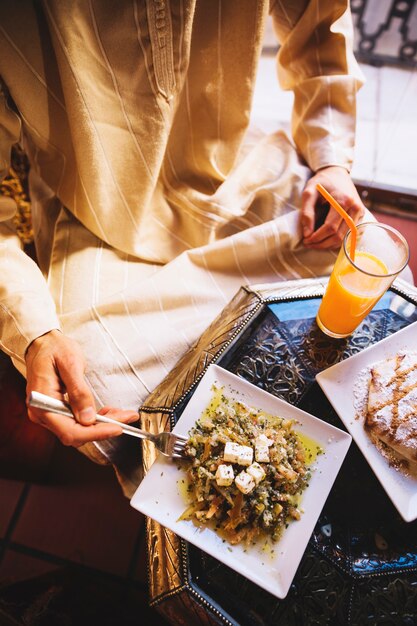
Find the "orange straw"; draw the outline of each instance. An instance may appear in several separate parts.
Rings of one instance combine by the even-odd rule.
[[[357,229],[355,224],[352,219],[348,214],[334,198],[319,182],[316,186],[317,189],[322,195],[339,214],[345,221],[349,227],[351,231],[351,244],[350,255],[353,262],[355,259],[355,255],[357,235]]]

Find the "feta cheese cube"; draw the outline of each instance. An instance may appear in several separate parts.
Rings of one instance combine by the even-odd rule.
[[[255,487],[255,481],[252,476],[245,471],[241,471],[235,478],[235,483],[238,489],[245,495],[250,493]]]
[[[247,466],[251,464],[253,459],[253,449],[248,446],[244,446],[231,442],[226,442],[223,457],[225,462],[238,463],[238,464]]]
[[[263,468],[257,462],[253,462],[247,469],[246,472],[251,475],[257,485],[265,478],[266,474]]]
[[[255,458],[258,463],[263,462],[269,462],[270,460],[269,454],[269,450],[268,446],[263,444],[264,445],[255,445]]]
[[[231,465],[222,464],[218,466],[215,476],[216,482],[218,486],[230,486],[234,479],[234,473],[233,469]]]
[[[258,435],[255,440],[255,445],[264,446],[269,447],[274,443],[273,440],[268,438],[265,434]]]
[[[237,463],[243,466],[248,466],[252,463],[253,459],[253,450],[251,447],[247,446],[240,446],[239,457]]]
[[[238,461],[239,455],[239,451],[241,447],[239,444],[231,442],[226,442],[223,457],[225,462],[237,463]]]

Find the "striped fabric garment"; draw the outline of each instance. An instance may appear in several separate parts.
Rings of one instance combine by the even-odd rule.
[[[250,0],[121,0],[25,1],[3,0],[0,4],[0,177],[7,173],[11,145],[19,140],[31,163],[30,186],[38,266],[23,253],[13,227],[13,202],[0,197],[0,344],[24,375],[24,353],[30,341],[53,328],[60,328],[82,344],[88,363],[87,374],[98,404],[136,409],[242,285],[328,274],[335,257],[333,252],[307,250],[302,246],[299,225],[300,196],[309,172],[331,164],[350,168],[353,156],[356,91],[362,80],[351,50],[351,21],[347,0],[282,1]],[[248,130],[253,91],[267,11],[271,11],[280,45],[277,74],[283,88],[295,91],[291,140],[281,131],[262,137]]]

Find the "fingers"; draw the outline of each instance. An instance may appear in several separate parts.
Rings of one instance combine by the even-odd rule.
[[[52,331],[35,340],[29,347],[26,353],[27,383],[27,396],[32,391],[37,391],[62,400],[66,393],[76,420],[28,406],[28,415],[31,420],[45,427],[54,433],[64,445],[79,446],[90,441],[102,440],[122,434],[122,429],[118,425],[95,423],[96,408],[91,391],[84,378],[85,362],[82,352],[78,344],[58,331]],[[111,409],[114,413],[116,419],[130,421],[139,417],[134,412]]]
[[[324,201],[316,187],[319,182],[327,189],[357,224],[364,215],[365,208],[349,174],[343,167],[328,167],[316,173],[307,183],[302,196],[301,219],[303,234],[303,243],[306,247],[314,249],[335,249],[339,248],[348,229],[347,225],[334,209],[330,208],[323,224],[318,222],[317,218],[322,210]]]
[[[75,417],[79,423],[87,426],[95,423],[96,419],[96,410],[93,395],[84,378],[85,366],[84,359],[77,351],[73,352],[69,352],[59,355],[56,360],[57,368],[61,379],[64,384],[68,396],[68,400]]]
[[[130,410],[122,410],[117,408],[105,406],[101,408],[97,413],[101,415],[106,415],[121,422],[130,424],[139,421],[139,416],[137,412]]]
[[[89,442],[103,440],[121,435],[123,431],[121,427],[111,424],[101,424],[99,423],[87,426],[78,423],[75,419],[61,415],[48,412],[41,411],[42,415],[36,417],[35,421],[54,433],[63,445],[77,447]]]
[[[337,249],[339,248],[348,229],[343,220],[336,220],[329,224],[325,224],[314,233],[311,237],[304,241],[304,245],[310,249]]]
[[[312,235],[314,231],[316,209],[316,205],[319,195],[319,193],[314,186],[307,184],[302,195],[302,213],[301,222],[304,241]]]
[[[123,432],[121,426],[110,424],[97,423],[87,426],[78,423],[71,418],[51,413],[47,413],[47,421],[44,425],[55,433],[56,435],[64,445],[78,447],[90,441],[98,441],[121,435]],[[97,412],[102,415],[106,415],[123,423],[131,423],[137,421],[139,418],[138,414],[130,410],[122,410],[111,407],[104,407]]]

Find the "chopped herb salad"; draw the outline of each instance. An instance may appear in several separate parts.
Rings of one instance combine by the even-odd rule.
[[[301,435],[293,430],[294,422],[250,407],[225,395],[224,388],[213,386],[213,399],[190,433],[186,448],[187,460],[181,464],[187,470],[189,505],[180,519],[190,519],[199,524],[210,524],[231,544],[255,542],[260,536],[269,536],[274,542],[278,539],[289,522],[300,518],[301,513],[298,507],[302,492],[307,487],[310,476],[308,466],[312,459],[312,453],[308,454]],[[317,448],[313,456],[321,451]]]

